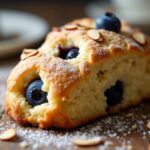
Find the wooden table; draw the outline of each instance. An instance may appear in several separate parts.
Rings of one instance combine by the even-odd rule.
[[[25,148],[31,150],[31,149],[48,150],[56,150],[60,149],[65,150],[67,149],[72,150],[85,150],[83,149],[94,150],[149,150],[148,145],[150,148],[150,132],[146,125],[150,117],[150,102],[144,102],[144,103],[136,107],[129,109],[118,114],[115,114],[111,116],[99,119],[98,121],[91,123],[85,126],[72,131],[67,131],[55,129],[46,130],[42,130],[37,128],[25,127],[19,125],[12,120],[5,114],[2,117],[0,121],[0,132],[8,128],[16,128],[17,132],[17,137],[15,140],[8,142],[0,142],[0,150],[13,150],[11,149],[17,150],[24,149],[21,143],[24,141],[27,143],[28,147]],[[6,84],[6,80],[11,69],[17,62],[19,58],[13,59],[1,62],[0,65],[0,103],[4,109],[4,99]],[[104,138],[104,144],[99,145],[92,147],[85,147],[87,148],[78,147],[73,144],[73,140],[78,137],[83,138],[92,138],[96,136]]]

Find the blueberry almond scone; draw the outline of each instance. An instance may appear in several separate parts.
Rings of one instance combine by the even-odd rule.
[[[88,19],[90,18],[76,20],[65,25],[59,28],[54,28],[48,35],[45,42],[43,44],[38,50],[24,50],[21,56],[21,60],[11,73],[8,79],[7,85],[6,102],[6,111],[11,118],[22,124],[29,124],[43,128],[55,127],[68,129],[77,127],[105,115],[112,113],[117,112],[121,109],[138,104],[144,99],[150,98],[150,42],[149,38],[138,30],[132,27],[125,22],[121,22],[116,16],[110,13],[107,13],[95,19]]]

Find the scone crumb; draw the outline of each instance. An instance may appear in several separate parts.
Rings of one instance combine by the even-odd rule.
[[[5,141],[11,140],[16,137],[17,133],[16,135],[16,130],[12,128],[6,130],[0,134],[0,140]]]
[[[147,123],[147,127],[150,131],[150,119]]]
[[[40,52],[36,50],[31,50],[25,49],[21,55],[21,60],[23,60],[27,59],[27,58],[38,54]]]
[[[131,134],[131,131],[126,132],[129,134]]]
[[[136,34],[135,32],[132,36],[135,41],[139,44],[144,45],[146,43],[146,39],[144,35],[142,33],[138,32]]]
[[[103,37],[102,36],[98,30],[96,30],[92,29],[87,32],[88,37],[92,39],[93,40],[95,40],[101,42],[103,41]]]
[[[133,117],[133,113],[129,113],[124,116],[128,117]]]
[[[29,145],[27,141],[21,141],[23,142],[19,143],[19,146],[22,148],[27,148]]]
[[[131,145],[127,145],[127,150],[132,150],[133,148],[133,146]]]
[[[75,139],[74,142],[75,145],[80,146],[92,146],[100,144],[104,144],[104,139],[103,139],[100,137],[94,137],[96,138],[88,139],[82,139],[78,138],[80,139]]]
[[[132,126],[132,129],[136,129],[137,127],[136,123],[135,125],[134,123]]]

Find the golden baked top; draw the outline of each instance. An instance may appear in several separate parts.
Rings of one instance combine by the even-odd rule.
[[[149,50],[150,50],[150,43],[148,37],[142,33],[138,30],[133,28],[125,22],[122,22],[122,26],[121,31],[120,33],[117,33],[109,31],[102,29],[97,29],[94,27],[95,21],[94,19],[85,18],[83,19],[79,19],[67,24],[60,28],[53,28],[52,32],[49,33],[44,44],[38,49],[43,53],[49,53],[50,56],[58,56],[59,58],[60,49],[68,49],[74,47],[80,48],[79,49],[79,54],[76,58],[76,60],[80,60],[93,61],[98,60],[104,56],[108,55],[109,54],[114,53],[114,51],[121,51],[136,50],[141,51],[142,49]],[[71,60],[66,60],[69,61],[73,61],[73,59]]]

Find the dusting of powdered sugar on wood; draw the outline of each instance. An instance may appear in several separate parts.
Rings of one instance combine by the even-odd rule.
[[[139,108],[133,108],[135,109],[130,109],[126,112],[123,112],[118,115],[114,115],[99,119],[98,121],[91,123],[87,125],[74,130],[68,131],[60,130],[56,129],[44,130],[36,128],[24,127],[19,125],[13,121],[9,121],[9,119],[0,123],[0,131],[2,131],[9,128],[15,128],[18,136],[21,141],[27,141],[29,145],[33,149],[39,149],[44,147],[45,149],[49,149],[49,148],[54,150],[57,149],[65,150],[67,146],[68,150],[78,149],[78,147],[73,144],[73,140],[77,138],[89,139],[95,137],[101,137],[101,138],[106,140],[106,141],[103,145],[99,145],[97,146],[97,150],[106,150],[110,148],[108,147],[113,145],[113,140],[117,140],[120,146],[115,147],[118,150],[123,150],[131,147],[133,142],[132,138],[127,140],[124,137],[128,136],[135,133],[135,131],[141,133],[141,138],[145,138],[150,135],[150,132],[145,132],[145,121],[150,119],[150,114],[141,114],[141,116],[140,117],[136,115],[139,110]],[[143,103],[140,107],[142,111]]]

